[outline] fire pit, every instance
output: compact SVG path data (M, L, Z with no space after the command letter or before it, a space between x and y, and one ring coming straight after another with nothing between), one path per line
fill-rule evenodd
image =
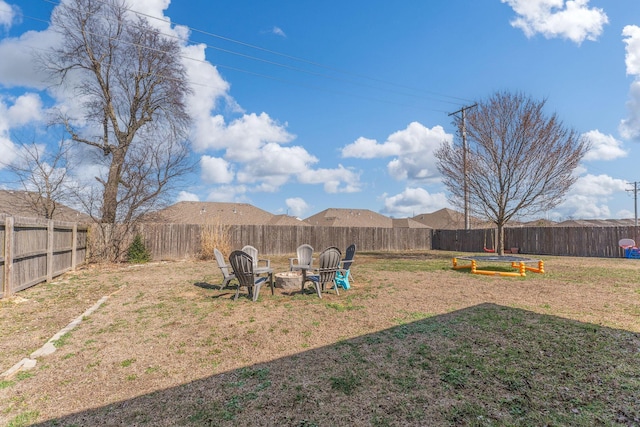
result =
M286 291L298 290L301 289L302 283L302 275L297 272L283 272L274 274L275 280L275 287L280 288Z

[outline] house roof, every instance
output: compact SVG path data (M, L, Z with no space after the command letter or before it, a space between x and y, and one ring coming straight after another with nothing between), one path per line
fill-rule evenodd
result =
M177 203L159 211L145 215L142 221L147 222L161 222L191 224L257 225L288 225L307 226L311 225L345 227L413 228L460 229L464 228L464 214L447 208L430 213L419 214L412 218L394 219L366 209L329 208L303 220L287 215L275 215L249 204L241 203L207 202L185 202ZM508 227L526 226L634 226L634 219L612 220L574 220L557 223L541 219L524 223L509 221ZM496 227L493 223L485 222L471 216L471 226L475 229ZM0 206L3 206L1 195L0 190ZM77 221L73 219L63 219L69 221Z
M429 226L414 220L410 218L402 218L400 219L392 219L393 228L431 228Z
M590 219L588 220L568 220L555 224L555 226L564 227L595 227L600 226L604 227L625 226L635 226L635 219Z
M36 209L30 199L31 198L37 199L38 193L15 190L0 190L0 214L5 214L13 216L36 218L45 218L45 215ZM58 221L91 223L91 217L79 211L57 202L53 215L53 219Z
M315 226L361 227L393 228L393 222L391 218L385 216L366 209L356 209L330 208L305 219L304 221Z
M269 224L275 215L249 204L243 203L207 202L182 201L170 206L164 209L145 215L142 222L161 222L191 224L209 224L244 225Z
M289 215L282 214L280 215L274 215L271 219L268 224L273 225L285 225L306 226L311 226L303 220Z
M444 208L434 212L416 215L412 219L435 229L463 229L465 225L464 214L448 208ZM474 228L488 228L493 227L493 224L486 222L474 217L470 217L470 225Z
M545 219L536 219L538 220L534 220L521 223L520 225L524 227L547 227L556 226L557 224L556 222L551 220Z

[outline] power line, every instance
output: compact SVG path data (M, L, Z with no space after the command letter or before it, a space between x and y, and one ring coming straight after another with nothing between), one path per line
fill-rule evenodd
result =
M191 44L203 44L208 48L255 61L264 63L296 72L332 80L389 92L404 96L457 105L462 101L466 102L470 100L421 89L415 88L351 72L312 61L264 48L178 23L173 23L189 30L246 47L324 69L351 76L408 90L412 93L402 92L385 87L374 86L361 82L346 79L277 62L231 50L222 48L205 43L196 42L190 39L185 40ZM265 77L264 74L246 70L209 61L207 62L223 68L258 76ZM172 21L140 12L127 7L130 12L143 17L156 20L171 25ZM416 91L428 93L432 95L452 100L439 99L419 95ZM166 37L173 38L184 41L183 39L174 35L160 32ZM42 0L55 6L61 3L51 0ZM286 83L290 80L267 77L273 80L278 80ZM96 0L103 4L107 4L106 0ZM432 111L442 112L444 111L426 108ZM399 105L410 106L402 103L393 103ZM417 109L422 107L411 106ZM294 85L303 86L299 84Z
M268 49L262 47L237 40L176 22L175 25L179 25L188 29L191 31L246 47L292 60L336 72L386 84L414 91L418 90L438 96L457 100L456 104L460 104L460 101L468 103L469 99L443 94L432 91L416 88L380 79L330 66L317 62ZM170 25L172 23L170 20L161 18L134 10L130 8L125 9L135 14L166 23ZM103 4L107 4L106 0L95 0ZM52 0L42 0L50 3L55 4ZM218 48L207 45L209 47L216 49Z
M210 64L220 68L226 69L262 78L287 84L336 95L345 96L356 98L403 107L420 109L426 111L445 112L441 110L423 107L406 103L391 101L390 100L356 94L343 91L332 90L314 85L297 82L289 79L285 79L244 69L200 59L188 56L180 53L180 57L184 59L205 64ZM122 41L121 43L149 50L155 50L159 52L159 50L138 44ZM214 86L198 82L191 80L187 80L188 83L195 86L214 88ZM105 35L86 31L86 33L97 37L113 40L113 38ZM47 21L27 15L23 15L23 17L41 22L48 23ZM24 44L35 50L46 51L48 50L35 46ZM178 38L172 35L169 35L159 32L164 36L174 38ZM171 77L155 74L161 77L171 79ZM43 1L49 2L48 0Z

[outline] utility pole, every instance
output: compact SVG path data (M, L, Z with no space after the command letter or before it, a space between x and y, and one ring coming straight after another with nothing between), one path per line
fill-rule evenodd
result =
M640 182L636 181L632 183L634 188L632 189L627 190L625 191L632 192L633 192L634 202L635 223L634 224L637 228L638 224L638 211L637 207L638 189L638 185L639 183Z
M466 110L476 107L477 103L470 106L466 106L454 112L449 114L449 116L456 115L461 112L461 133L463 145L463 182L464 204L464 214L465 230L470 230L469 195L468 187L467 164L467 151L468 151L466 138L465 115Z

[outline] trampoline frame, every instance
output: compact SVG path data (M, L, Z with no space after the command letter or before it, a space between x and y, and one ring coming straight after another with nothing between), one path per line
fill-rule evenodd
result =
M541 260L510 256L479 256L470 256L454 257L452 260L454 270L470 269L471 274L477 274L494 276L513 277L525 277L527 271L544 274L544 262ZM517 272L505 272L477 269L477 261L496 262L510 262L512 268L517 269ZM458 260L465 260L470 261L470 264L458 265ZM527 266L526 263L534 263L537 262L537 268L535 267Z

